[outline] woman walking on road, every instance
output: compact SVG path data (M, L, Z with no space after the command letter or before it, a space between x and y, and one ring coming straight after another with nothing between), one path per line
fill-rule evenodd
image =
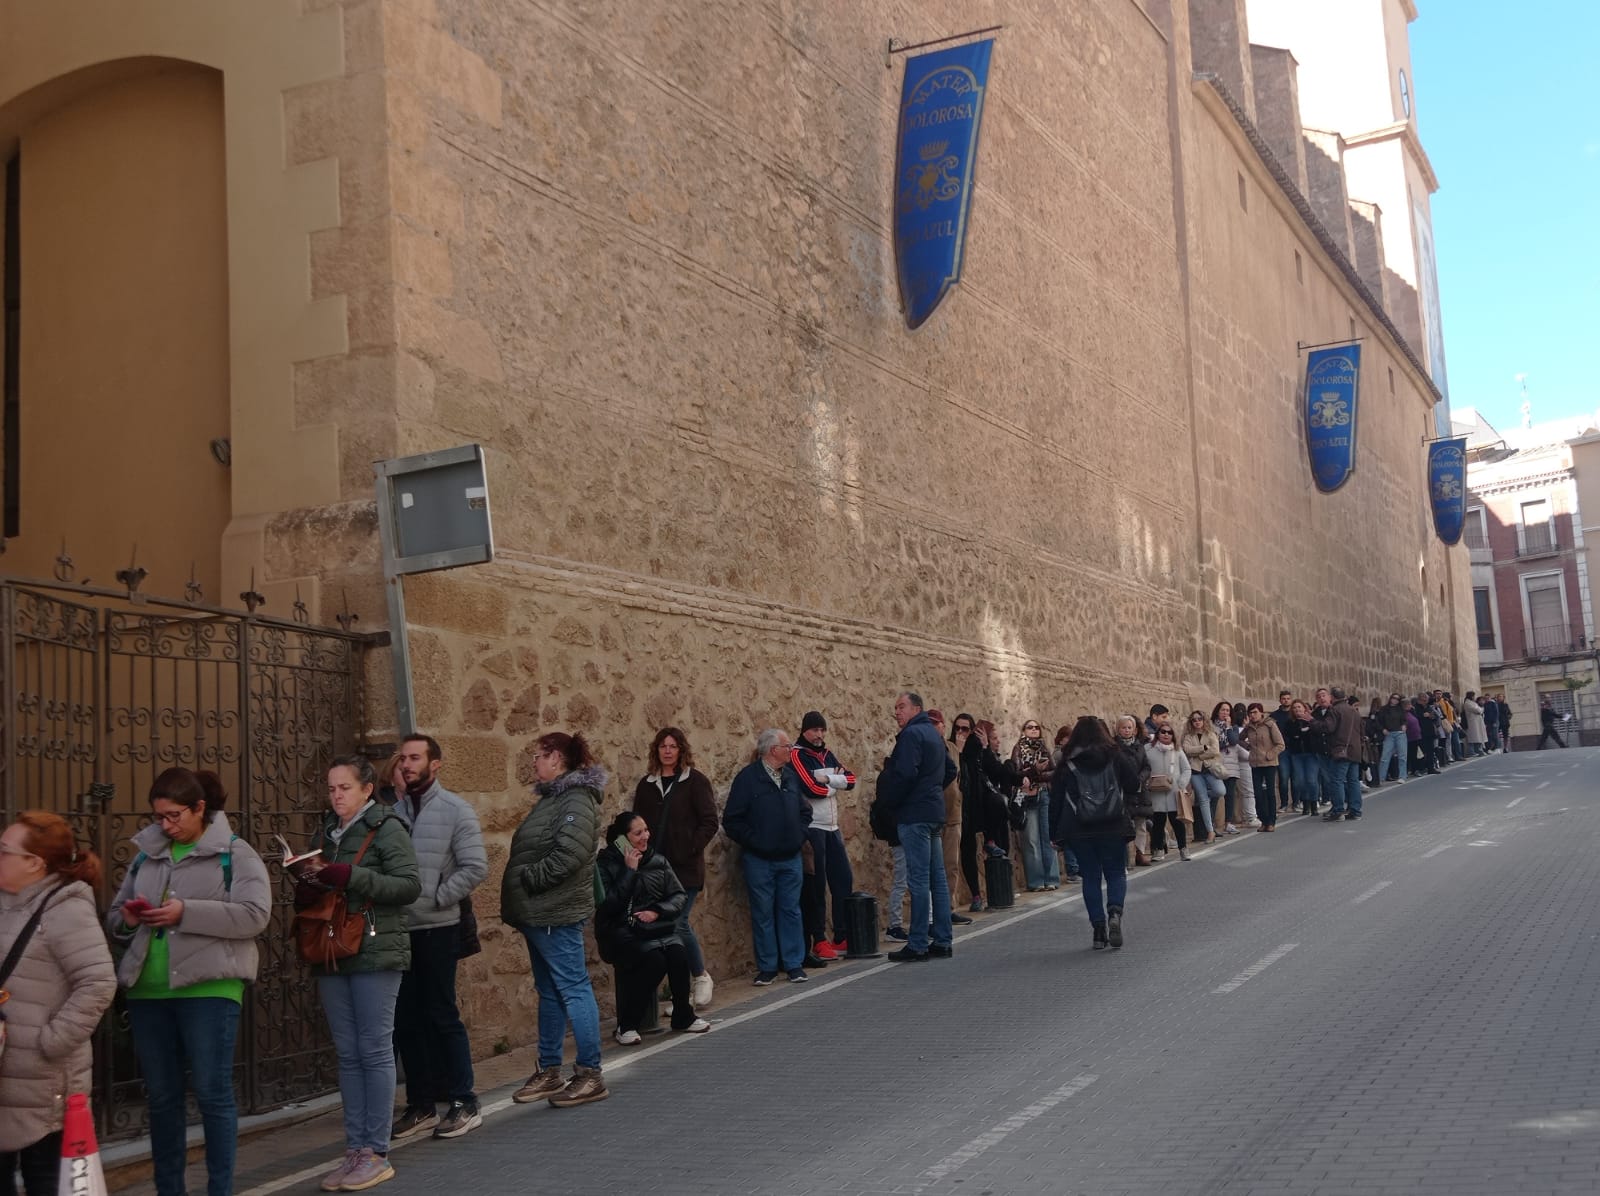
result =
M1139 784L1137 771L1124 754L1117 752L1103 722L1092 716L1083 716L1076 721L1051 784L1052 826L1057 828L1057 841L1073 848L1082 871L1083 900L1091 923L1093 949L1121 948L1124 942L1122 921L1127 885L1126 844L1134 838L1124 794Z
M118 970L119 983L127 990L127 1012L148 1102L154 1180L158 1196L182 1196L186 1190L186 1089L192 1087L203 1124L209 1196L230 1196L237 1143L237 1112L233 1083L235 1044L245 985L257 978L259 937L271 919L272 889L266 866L253 848L235 835L223 811L226 795L216 774L174 766L158 775L147 797L154 821L133 838L137 852L105 921L113 940L126 946Z

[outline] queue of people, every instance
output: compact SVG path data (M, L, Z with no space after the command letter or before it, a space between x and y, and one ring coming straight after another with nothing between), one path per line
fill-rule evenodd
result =
M888 956L899 964L953 958L953 926L973 920L955 910L943 859L957 857L971 915L986 909L981 860L1009 860L1015 836L1030 892L1080 884L1095 950L1123 947L1127 871L1248 829L1271 834L1283 813L1348 822L1363 817L1363 791L1509 746L1510 711L1496 698L1431 692L1374 699L1365 713L1337 686L1306 698L1282 690L1277 707L1224 701L1176 720L1163 704L1107 722L1085 714L1046 739L1042 721L1027 719L1007 752L993 723L964 712L950 720L909 690L894 699L895 743L878 776L868 822L894 853L887 935L903 945ZM858 780L827 745L824 714L803 714L796 741L778 727L762 730L721 811L681 727L659 729L628 808L599 833L609 777L581 735L549 731L534 745L535 803L513 834L500 888L500 915L526 942L537 1000L538 1067L512 1099L566 1108L605 1100L600 1009L585 960L584 925L592 920L601 955L616 973L616 1043L637 1045L652 995L667 983L672 1031L703 1035L715 987L689 916L706 883L705 854L720 828L738 848L750 910L756 986L798 982L849 952L845 900L855 888L839 806ZM152 821L134 837L135 854L100 927L94 907L102 867L61 816L30 810L0 836L0 986L11 992L0 1086L0 1174L35 1196L55 1188L65 1094L89 1087L91 1035L120 983L147 1092L157 1194L184 1194L186 1096L193 1091L204 1131L208 1192L231 1192L238 1125L231 1078L239 1014L271 913L272 881L260 854L233 831L220 781L211 773L168 768L147 793ZM321 1182L323 1191L361 1191L392 1179L391 1143L422 1133L456 1139L481 1125L467 1032L455 998L458 962L479 950L471 896L489 875L481 829L472 805L444 786L439 742L416 733L380 771L363 755L336 758L327 771L327 808L312 851L290 863L296 908L321 945L299 943L315 977L338 1061L347 1154ZM394 1117L397 1055L407 1076L404 1109ZM1558 718L1546 702L1540 724L1559 745ZM571 1074L561 1071L567 1032L577 1045Z

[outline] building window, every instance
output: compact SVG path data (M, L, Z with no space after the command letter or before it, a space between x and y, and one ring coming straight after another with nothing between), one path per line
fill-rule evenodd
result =
M1393 367L1391 366L1387 370L1388 378L1388 383L1389 393L1393 396L1396 392L1396 385Z
M1464 531L1464 540L1470 550L1483 550L1489 548L1486 532L1485 514L1482 507L1474 507L1467 510Z
M1409 81L1405 69L1401 68L1398 72L1399 93L1403 117L1410 119L1412 111L1412 104Z
M1295 251L1294 259L1295 261L1295 270L1297 282L1303 283L1304 279L1303 272L1303 259L1300 251Z
M1247 198L1247 186L1245 178L1242 173L1237 174L1238 196L1239 203L1241 210L1248 211Z
M1351 316L1348 321L1349 333L1349 338L1353 343L1357 338L1357 325L1355 317Z
M1539 574L1524 574L1521 578L1525 608L1529 656L1541 656L1567 652L1573 647L1567 614L1562 572L1550 572Z
M1520 554L1526 556L1554 552L1557 547L1549 498L1544 497L1520 503L1519 540Z
M1474 588L1473 592L1479 650L1493 650L1496 646L1490 592L1488 588Z
M0 435L3 439L0 466L4 478L0 482L0 536L9 539L20 534L20 156L14 153L5 165L4 183L3 245L0 249L0 270L4 273L0 286L0 304L3 308L3 364L0 368L0 391L3 395L3 412L0 416Z

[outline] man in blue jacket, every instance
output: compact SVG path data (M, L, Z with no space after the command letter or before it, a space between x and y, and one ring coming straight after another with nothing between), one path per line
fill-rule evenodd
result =
M914 692L901 692L894 703L894 715L901 729L880 780L879 793L892 812L906 860L907 881L911 899L911 923L907 945L886 958L896 962L924 962L931 958L950 958L953 954L953 936L949 888L942 856L942 830L946 815L943 789L957 773L940 734L924 711L922 698ZM932 908L932 925L930 934L930 897ZM932 866L937 851L938 866Z
M806 954L800 907L803 872L801 850L811 818L811 808L792 774L789 737L780 729L766 729L757 738L757 759L740 771L733 782L723 817L724 832L740 846L750 908L754 954L758 970L754 982L758 987L772 984L781 968L794 984L808 980L802 965Z

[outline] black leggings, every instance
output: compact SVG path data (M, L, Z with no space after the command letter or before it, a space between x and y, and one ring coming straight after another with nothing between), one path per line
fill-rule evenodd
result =
M617 1023L620 1030L638 1030L648 1008L651 995L665 975L668 980L673 999L672 1029L682 1030L694 1021L696 1016L690 998L690 981L687 951L681 942L673 942L661 948L638 948L626 960L615 965L617 984Z
M0 1193L9 1196L14 1191L15 1173L20 1169L25 1196L56 1196L59 1182L62 1133L58 1131L16 1151L0 1152Z
M1175 812L1156 812L1150 818L1150 843L1152 851L1166 851L1165 829L1168 824L1172 827L1178 848L1182 851L1186 846L1186 835L1185 824Z
M973 824L964 819L959 852L960 868L972 899L978 899L981 895L977 855L978 833L969 829Z

